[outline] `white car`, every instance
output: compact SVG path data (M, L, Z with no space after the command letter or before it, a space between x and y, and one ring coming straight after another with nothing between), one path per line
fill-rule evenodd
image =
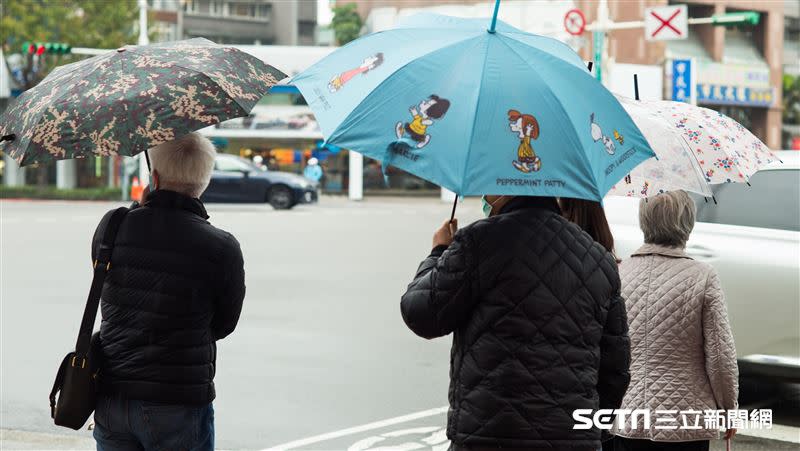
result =
M687 245L686 252L695 259L713 265L719 273L726 298L742 375L763 377L800 382L800 152L775 152L783 162L773 164L754 175L749 184L725 184L712 187L718 204L697 195L697 223ZM643 235L638 226L638 199L608 196L605 200L605 208L614 236L618 258L627 258L643 243Z

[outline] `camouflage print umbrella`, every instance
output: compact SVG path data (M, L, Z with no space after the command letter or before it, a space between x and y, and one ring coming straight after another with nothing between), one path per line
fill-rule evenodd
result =
M217 45L206 39L198 39L144 46L127 46L108 53L57 68L38 85L22 94L0 118L0 135L14 135L13 141L4 143L3 150L22 165L50 160L115 155L134 155L158 144L175 139L189 132L235 117L246 116L254 106L285 74L250 55L233 48Z

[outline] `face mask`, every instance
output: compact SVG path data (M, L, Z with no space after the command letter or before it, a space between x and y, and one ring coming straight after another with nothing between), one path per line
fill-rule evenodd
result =
M482 196L481 200L482 204L482 209L484 216L488 218L491 214L492 210L492 205L487 201L486 196Z

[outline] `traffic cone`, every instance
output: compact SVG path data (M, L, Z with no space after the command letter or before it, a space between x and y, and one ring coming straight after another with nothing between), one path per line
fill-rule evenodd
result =
M133 177L131 188L130 197L132 201L141 202L142 198L143 191L143 187L140 183L138 177Z

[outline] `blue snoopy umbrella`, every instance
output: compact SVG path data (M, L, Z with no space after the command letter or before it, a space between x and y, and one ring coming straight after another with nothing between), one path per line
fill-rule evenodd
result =
M329 144L351 149L430 181L461 195L526 195L571 197L600 201L611 187L641 162L655 155L640 131L614 96L590 75L578 54L556 39L525 33L496 19L499 0L490 27L486 19L466 19L427 14L414 16L394 29L361 37L329 55L292 79L311 107Z

